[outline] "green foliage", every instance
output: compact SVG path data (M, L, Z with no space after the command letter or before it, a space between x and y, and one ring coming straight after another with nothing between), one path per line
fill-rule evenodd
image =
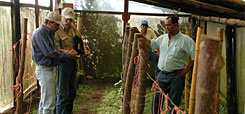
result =
M157 26L158 30L156 31L154 31L157 37L163 34L164 34L165 28L165 21L161 20L160 19L160 24L157 24Z
M118 114L122 113L122 104L121 99L122 101L122 94L121 96L122 92L117 90L120 90L119 87L114 87L112 88L111 88L105 91L105 93L107 93L102 99L102 100L99 104L99 108L97 110L98 113L101 114Z
M119 19L112 15L108 15L90 14L85 13L80 15L82 18L82 33L87 42L86 44L88 45L90 51L93 55L91 58L87 57L84 59L85 73L89 73L91 75L102 77L118 77L118 74L120 74L121 64L121 37L119 34L118 26L117 26L120 21ZM105 0L94 0L86 1L82 0L81 2L83 5L83 9L88 10L96 10L102 7L108 7L109 4L106 4L106 2L102 2Z

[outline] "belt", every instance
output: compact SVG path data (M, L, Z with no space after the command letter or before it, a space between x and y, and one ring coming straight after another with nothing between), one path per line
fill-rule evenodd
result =
M175 70L171 72L164 71L160 71L165 74L166 74L166 75L175 73L181 71L182 71L182 69L180 70Z

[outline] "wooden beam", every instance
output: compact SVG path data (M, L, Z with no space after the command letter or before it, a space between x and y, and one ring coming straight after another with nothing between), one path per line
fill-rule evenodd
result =
M0 1L0 6L11 6L11 2Z
M34 4L32 4L20 3L20 7L30 7L35 8L37 6ZM39 6L38 5L39 9L43 9L48 10L51 8L43 6Z
M53 11L53 0L50 0L50 5L49 8L50 6L50 11Z
M245 21L237 19L230 19L217 17L211 16L208 17L206 16L192 15L191 17L201 20L213 22L217 23L230 25L233 26L240 26L238 27L242 26L241 27L245 26Z
M82 10L74 10L75 12L82 13L89 13L93 14L91 13L98 14L110 14L117 15L121 15L124 13L122 12L105 11L96 11ZM175 14L164 14L150 13L143 13L129 12L130 15L135 15L150 16L171 16ZM179 17L188 17L191 15L187 14L183 14L179 15Z
M245 19L244 12L242 12L231 9L216 5L209 4L197 1L191 0L133 0L131 1L135 1L139 2L153 5L161 7L173 9L177 10L180 9L180 11L185 12L201 15L206 16L214 16L230 18L243 19Z
M217 5L228 8L243 12L245 11L244 6L245 8L245 2L241 0L242 1L236 0L196 0L198 1L208 3L213 5Z

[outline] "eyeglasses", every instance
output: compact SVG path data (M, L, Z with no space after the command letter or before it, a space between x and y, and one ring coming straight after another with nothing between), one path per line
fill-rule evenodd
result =
M51 23L56 25L57 26L61 25L55 22L51 21Z
M72 21L74 19L66 19L66 21Z
M165 24L165 28L167 26L171 26L173 24Z

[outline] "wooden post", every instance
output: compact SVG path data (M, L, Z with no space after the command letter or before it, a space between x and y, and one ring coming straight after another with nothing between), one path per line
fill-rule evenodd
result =
M124 68L125 70L124 66L125 68L126 55L128 42L129 36L129 31L130 27L128 23L127 25L129 26L126 26L125 30L126 28L123 40L122 49L122 68L121 79L123 79L124 73Z
M217 114L219 113L219 102L220 88L220 74L218 74L217 79L216 90L215 95L216 93L216 98L217 100L215 102L215 110ZM219 52L220 50L220 56L222 54L222 50L223 36L223 28L218 28L217 34L218 33L217 35L220 40L221 40L220 46L219 50L220 48Z
M191 71L187 72L185 80L185 109L188 109L189 105L189 100L190 92L189 94L190 90L190 85L189 80L190 76L190 72ZM186 35L188 36L192 35L190 33L190 31L189 27L185 27L186 31ZM187 67L189 65L190 61L190 56L188 56L187 63Z
M19 69L19 71L16 81L17 91L17 93L18 91L17 96L15 96L17 99L17 103L16 110L15 114L23 114L22 108L23 104L23 78L25 63L25 56L26 48L27 32L27 27L28 19L25 18L24 21L24 34L22 40L21 56L21 61Z
M235 66L236 68L235 61L235 48L234 44L235 40L233 38L233 27L231 26L226 26L225 34L226 34L225 40L226 44L226 64L227 82L227 104L228 114L237 114L238 109L237 108L236 88L236 76L235 72L236 72Z
M206 35L202 35L202 40L200 44L200 50L199 61L197 77L196 88L196 97L195 114L216 114L215 109L215 103L216 97L215 93L217 80L217 76L219 75L221 69L224 65L224 61L222 56L220 54L220 46L221 40L217 37L210 36Z
M123 74L124 74L122 78L122 79L123 85L122 83L123 89L123 95L124 93L125 83L128 70L129 63L131 55L132 50L132 46L134 35L134 33L137 31L133 29L132 28L129 32L129 37L127 43L128 41L127 45L127 49L125 61L124 65Z
M126 77L125 89L123 99L124 97L123 102L123 114L130 114L130 105L131 97L132 85L134 74L135 69L135 65L134 60L137 55L137 39L142 35L139 33L135 33L134 36L133 47L130 47L133 49L131 49L132 51L129 63L128 70Z
M40 27L39 26L39 11L38 0L35 0L35 16L36 28Z
M148 65L147 65L149 58L149 54L151 50L150 46L151 45L144 40L146 39L141 38L139 39L138 40L139 54L140 58L139 69L139 75L138 80L139 82L137 94L137 98L135 110L135 114L143 114L144 110L145 102L146 86L147 75L146 74L147 69Z
M189 110L189 114L194 114L195 107L193 106L195 106L195 102L196 86L196 79L198 64L199 64L198 61L199 56L200 42L201 37L202 29L201 27L198 27L196 41L195 57L194 62L194 66L192 76L191 90L190 99Z

